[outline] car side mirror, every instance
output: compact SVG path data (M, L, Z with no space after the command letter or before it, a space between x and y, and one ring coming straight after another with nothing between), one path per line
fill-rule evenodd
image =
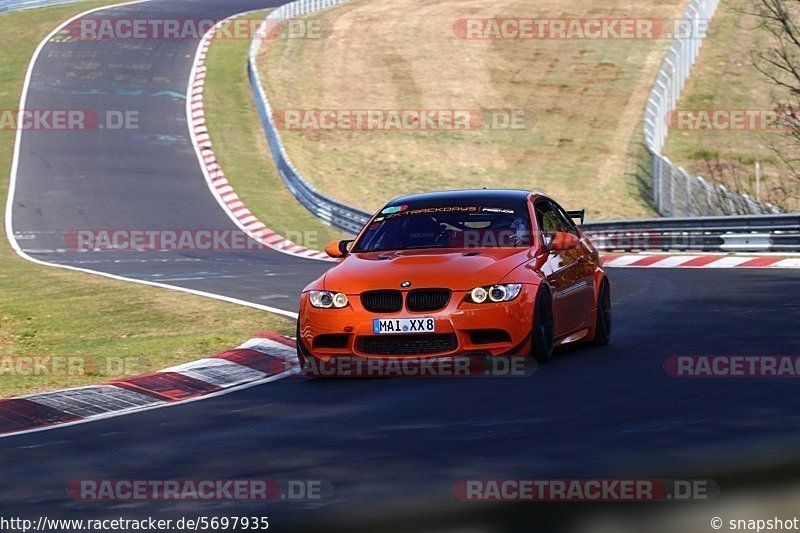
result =
M333 258L341 258L345 256L349 253L348 246L355 241L349 240L338 240L331 242L326 246L324 250L327 255Z
M541 270L547 261L548 261L549 257L548 253L545 251L544 253L540 253L536 255L530 265L533 270L537 271Z
M571 250L577 247L580 240L578 236L568 232L557 232L554 236L550 244L550 248L555 251L564 251Z

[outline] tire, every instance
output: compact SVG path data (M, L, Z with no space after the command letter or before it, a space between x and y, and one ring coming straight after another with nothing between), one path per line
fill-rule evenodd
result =
M612 327L612 315L611 304L610 285L607 279L603 278L598 294L597 307L597 311L595 317L595 333L591 343L598 346L605 346L610 342Z
M544 363L548 362L552 359L554 350L554 321L552 305L552 298L550 292L545 289L541 289L537 292L531 335L531 356L539 363Z

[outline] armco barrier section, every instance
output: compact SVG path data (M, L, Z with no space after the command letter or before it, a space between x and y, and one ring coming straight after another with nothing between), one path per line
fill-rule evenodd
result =
M612 251L665 250L728 252L800 252L800 214L768 215L667 218L602 222L585 224L581 227L599 249ZM350 233L356 233L370 219L370 214L328 198L311 187L294 167L288 157L272 117L272 110L261 82L257 65L257 57L262 45L262 39L252 41L249 56L249 74L254 96L275 162L285 183L301 203L316 216L333 226ZM262 24L279 23L294 17L343 3L347 0L300 0L273 11ZM675 54L674 44L665 61L666 65L678 64L691 66L699 48L699 42L689 43L683 46L694 45L694 49L685 48L679 61L671 56ZM657 86L676 86L674 80L682 86L688 74L688 67L679 72L680 78L669 76L662 65ZM686 15L696 18L713 15L716 2L699 11L692 3ZM662 146L666 125L650 129L649 139L658 139L658 148ZM672 95L674 101L664 104L664 109L673 109L679 93L678 89L663 94ZM647 112L653 117L653 100L652 95ZM267 35L264 25L257 35ZM738 201L731 195L731 202ZM649 126L656 124L650 119ZM693 214L704 211L694 210Z
M250 47L248 66L249 76L254 98L271 151L278 170L284 182L300 203L313 214L331 226L352 234L356 234L369 219L370 214L327 197L316 190L306 181L289 160L273 119L272 110L262 84L257 64L257 58L263 42L262 36L269 34L266 30L268 24L282 23L292 18L328 8L343 3L348 0L299 0L280 7L270 13L263 23Z
M748 196L730 191L724 186L711 183L701 177L694 176L672 163L661 153L668 131L668 118L676 108L680 95L703 42L702 37L719 4L719 0L691 0L683 17L684 31L672 41L659 70L655 84L648 98L644 129L645 142L652 157L653 196L659 214L666 216L694 216L777 213L781 211L774 206L757 202ZM330 225L354 234L369 219L369 213L329 198L313 188L294 167L288 157L272 117L272 110L261 82L257 65L257 57L264 39L257 38L252 41L249 58L249 75L254 96L268 141L282 179L297 198L310 212ZM263 23L278 23L340 4L347 0L298 0L273 11ZM267 34L260 30L259 35Z
M701 252L756 252L793 253L800 252L800 212L791 214L647 219L614 221L583 224L582 229L597 248L606 251L678 251Z

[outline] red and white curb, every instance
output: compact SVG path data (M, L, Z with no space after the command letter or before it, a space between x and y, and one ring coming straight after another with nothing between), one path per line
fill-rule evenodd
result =
M306 248L287 239L268 228L250 212L226 178L213 150L212 143L206 124L203 96L207 73L206 60L211 41L220 28L230 21L244 14L239 14L216 23L202 38L198 47L190 77L189 88L187 92L187 115L191 136L208 184L215 197L234 222L247 234L256 241L274 250L296 256L321 260L333 260L323 252Z
M800 268L800 257L762 256L716 255L679 255L657 254L601 254L601 260L606 267L641 268Z
M283 378L298 373L299 369L294 339L268 332L260 334L234 349L206 358L155 372L95 385L35 394L9 399L0 399L0 437L70 425L197 400Z

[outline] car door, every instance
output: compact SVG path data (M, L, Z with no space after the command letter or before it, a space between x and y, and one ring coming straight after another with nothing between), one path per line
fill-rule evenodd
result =
M580 237L576 226L561 208L549 199L541 198L534 205L538 225L542 235L542 241L548 252L548 257L542 268L542 272L550 283L553 290L553 307L555 319L556 337L561 337L588 327L588 322L594 302L593 269L587 248L581 242L573 250L554 250L549 246L557 232L568 232Z

